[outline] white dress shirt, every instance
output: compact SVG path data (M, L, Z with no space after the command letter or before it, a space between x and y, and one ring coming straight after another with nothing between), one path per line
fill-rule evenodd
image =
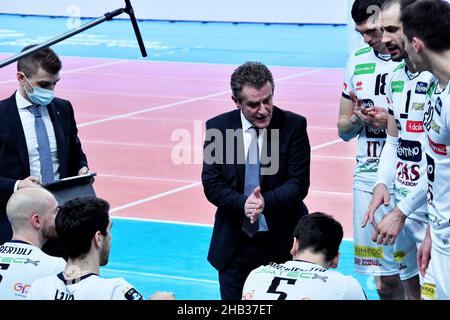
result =
M37 138L35 130L35 118L31 111L27 108L34 104L24 98L17 89L15 96L18 110L24 133L27 147L30 169L30 175L41 178L39 155ZM55 180L59 179L59 163L57 155L57 147L55 134L52 122L48 112L47 106L40 106L43 120L44 122L49 140L52 157L54 176ZM18 186L18 182L16 182L14 191L16 191Z
M243 138L245 154L245 159L247 159L248 150L252 139L252 135L249 129L254 126L246 119L242 111L240 113L243 132ZM258 143L259 158L261 158L261 152L264 138L267 133L267 129L261 129L263 130L255 129L259 130ZM268 231L268 227L263 212L259 216L259 231Z

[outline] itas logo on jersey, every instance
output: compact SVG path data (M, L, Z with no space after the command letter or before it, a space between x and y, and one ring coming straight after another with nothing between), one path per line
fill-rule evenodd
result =
M356 86L356 91L362 91L363 89L363 82L361 81L357 81Z
M433 151L437 154L442 155L447 155L447 152L446 145L440 144L438 144L434 142L428 136L429 145Z
M346 82L343 83L344 91L347 91L348 86Z
M412 133L420 133L424 132L423 122L421 121L416 121L408 120L406 124L406 131Z
M399 139L399 144L397 148L397 156L401 159L405 161L420 162L422 158L421 145L419 141L412 141Z
M415 90L416 95L417 94L421 94L425 95L427 93L428 85L427 83L423 82L417 82Z

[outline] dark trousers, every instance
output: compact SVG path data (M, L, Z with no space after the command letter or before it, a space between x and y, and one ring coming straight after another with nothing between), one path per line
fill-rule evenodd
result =
M271 260L273 250L272 249L268 232L257 232L252 238L248 237L245 233L241 232L241 238L235 252L227 265L223 270L219 271L219 277L220 291L222 300L242 300L242 292L245 281L250 272L261 265L268 264Z

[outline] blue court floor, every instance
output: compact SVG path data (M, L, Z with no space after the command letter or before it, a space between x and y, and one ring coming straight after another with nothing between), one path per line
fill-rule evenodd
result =
M347 26L316 25L233 23L171 22L165 21L140 21L139 25L148 54L147 59L154 61L167 61L234 64L240 64L246 61L261 61L268 65L316 67L345 67L348 44ZM87 31L66 40L54 46L58 54L64 55L86 57L128 59L140 59L140 54L130 22L126 20L113 20L101 24ZM26 45L45 41L69 30L68 27L73 28L73 19L0 14L0 53L18 53ZM83 24L91 20L83 19L79 22Z

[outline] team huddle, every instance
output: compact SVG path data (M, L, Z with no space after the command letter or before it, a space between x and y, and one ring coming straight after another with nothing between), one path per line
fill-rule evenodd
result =
M448 61L450 49L450 5L444 0L411 0L357 1L353 5L352 14L357 29L370 47L357 50L349 57L341 102L338 126L340 137L345 140L358 139L357 163L354 174L354 212L355 268L359 272L375 276L380 297L386 299L450 299L450 275L446 271L450 265L450 207L445 195L449 188L449 172L450 158L447 153L450 142L448 107L450 90L449 86L450 72ZM381 10L378 17L372 17L372 12L366 9L372 5L379 6Z
M356 28L368 46L355 50L348 59L337 124L339 137L346 141L358 139L353 189L354 263L356 272L373 276L380 299L450 299L450 201L445 197L450 189L450 81L450 3L443 0L354 0L351 13ZM343 230L341 224L331 216L320 212L310 213L303 202L310 185L310 148L305 117L273 106L274 81L270 70L260 62L248 62L236 68L231 77L232 100L237 108L206 121L205 149L226 157L227 163L203 160L202 180L205 196L217 209L208 260L218 271L221 298L225 300L296 299L365 300L366 296L356 278L329 269L338 267ZM83 152L70 102L54 97L53 89L58 81L61 63L53 50L47 48L18 62L19 88L10 98L0 101L0 158L6 162L0 168L0 299L85 300L89 299L142 300L143 296L123 278L107 279L99 277L100 267L107 264L111 245L109 203L99 198L75 198L60 206L52 194L41 187L42 183L89 172L86 156ZM276 158L276 173L263 174L268 167L263 158L268 149ZM158 292L154 299L174 299L174 294ZM235 135L224 134L232 129Z

